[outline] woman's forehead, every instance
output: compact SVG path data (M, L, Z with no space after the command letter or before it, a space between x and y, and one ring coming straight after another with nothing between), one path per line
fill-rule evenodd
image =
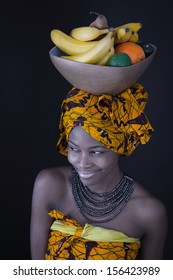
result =
M105 146L96 140L91 136L83 129L80 127L76 127L74 128L73 128L69 136L69 141L74 142L76 144L81 144L79 145L84 144L82 145L86 144L94 146L103 147L105 148Z

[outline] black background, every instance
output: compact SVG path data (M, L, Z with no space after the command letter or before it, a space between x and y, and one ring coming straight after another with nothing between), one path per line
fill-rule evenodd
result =
M0 191L1 205L0 214L0 225L1 259L30 259L29 238L29 232L31 199L34 181L37 174L41 169L67 163L66 158L58 154L55 147L58 136L58 126L61 102L67 93L71 89L71 85L56 71L49 58L49 50L54 46L50 39L50 30L59 29L67 33L74 27L87 25L94 20L94 16L89 14L91 10L104 14L108 19L110 26L117 26L129 22L141 22L143 26L139 33L141 39L151 42L158 47L156 57L146 73L141 77L140 81L145 87L149 94L149 98L145 112L155 130L150 142L146 145L138 147L131 157L119 159L123 169L134 177L156 196L163 200L167 208L169 221L169 228L164 255L164 259L173 259L173 245L172 241L173 227L173 209L172 200L173 194L172 173L172 129L173 113L172 71L173 59L172 10L168 1L161 3L149 1L88 1L72 0L74 1L8 1L0 8L0 39L1 55L0 112L0 138L1 142L0 149L1 168Z

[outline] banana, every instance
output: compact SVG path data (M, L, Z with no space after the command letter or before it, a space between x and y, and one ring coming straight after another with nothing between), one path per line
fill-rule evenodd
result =
M125 42L129 40L132 34L131 30L129 29L131 28L123 27L121 28L120 28L116 31L115 40L115 44L117 44Z
M139 39L139 36L137 32L132 32L132 34L129 40L131 42L137 43Z
M52 42L57 46L60 50L69 55L78 55L87 51L97 45L97 43L96 41L86 42L82 42L73 38L72 37L57 29L53 29L50 34Z
M142 24L138 22L134 23L127 23L123 25L116 27L114 27L115 31L116 31L120 28L128 28L132 31L137 32L142 28Z
M107 62L109 58L113 55L114 55L115 51L114 47L112 47L105 56L102 56L104 57L100 59L97 63L97 65L101 65L102 66L106 65Z
M82 27L78 27L71 30L70 35L72 37L75 39L79 40L80 41L84 41L84 42L93 40L97 38L101 35L103 34L107 34L109 32L108 28L103 29L99 29L94 27L86 26Z
M95 46L89 50L84 53L79 55L69 56L61 56L61 58L62 58L79 62L91 64L95 64L105 56L109 50L110 49L114 46L114 32L110 31L103 37L103 38L98 41L95 42L97 42Z
M118 27L115 27L114 29L116 32L115 40L115 44L116 44L128 41L135 42L137 42L139 38L138 33L138 31L142 28L142 24L138 22L136 23L129 23L122 25Z

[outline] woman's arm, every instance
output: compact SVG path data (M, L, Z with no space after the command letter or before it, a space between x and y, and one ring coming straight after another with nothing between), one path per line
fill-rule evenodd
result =
M141 258L147 260L158 260L163 258L164 247L167 233L167 216L165 207L160 200L154 198L150 198L152 199L149 199L145 206L145 210L142 216L142 221L143 225L145 228L145 233L142 240L142 243Z
M49 191L50 182L48 178L49 177L46 170L40 172L37 177L34 185L32 201L31 219L30 232L30 242L31 254L31 258L37 260L43 260L46 251L47 245L50 226L52 222L52 219L48 216L48 212L50 209L50 195L48 191Z

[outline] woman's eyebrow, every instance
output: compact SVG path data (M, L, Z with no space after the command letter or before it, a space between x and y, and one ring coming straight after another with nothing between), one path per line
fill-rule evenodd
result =
M79 146L73 142L74 141L69 140L68 142L76 146Z

